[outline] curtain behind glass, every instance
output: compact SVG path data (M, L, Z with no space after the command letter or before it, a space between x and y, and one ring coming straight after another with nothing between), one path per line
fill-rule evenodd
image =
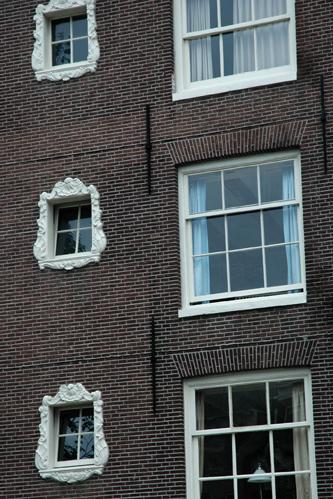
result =
M194 280L194 289L195 295L208 295L210 291L209 256L194 258L193 264ZM192 221L192 233L193 255L199 255L203 253L208 253L208 239L207 218L200 218ZM198 178L191 183L189 192L190 198L190 205L193 211L196 212L204 211L206 208L206 182L202 179Z
M242 30L233 32L234 46L234 74L242 73L247 71L251 71L255 69L254 62L254 44L253 37L254 33L253 30ZM250 21L252 17L251 8L251 2L248 0L234 0L233 5L233 18L235 24L243 22Z
M299 471L308 469L309 465L307 438L307 428L296 428L293 432L294 461L295 471ZM304 392L303 385L296 385L293 389L292 393L293 407L293 421L304 421L306 416L305 411ZM309 486L308 475L299 475L295 477L297 499L311 499L310 495L311 493Z
M286 249L288 276L288 284L297 283L301 281L298 245L294 244L293 245L287 244L285 247ZM283 207L283 225L284 239L286 242L291 241L298 241L297 209L290 207ZM293 169L286 169L283 173L283 177L282 181L283 187L283 199L285 200L292 199L294 195L294 186Z

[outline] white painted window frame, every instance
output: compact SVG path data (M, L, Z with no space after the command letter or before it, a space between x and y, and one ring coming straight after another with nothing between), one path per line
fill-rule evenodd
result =
M85 480L95 474L101 475L108 460L109 453L103 430L103 413L102 408L103 404L100 391L88 392L81 383L75 384L61 385L58 392L54 397L50 396L44 396L42 404L39 409L41 420L39 427L40 435L35 456L35 464L42 478L49 478L60 482L69 483L73 483ZM80 460L76 462L71 461L67 463L63 462L57 462L57 448L58 444L57 433L57 410L60 408L64 409L71 408L84 408L92 405L94 410L94 459Z
M181 264L182 307L179 311L179 317L185 317L242 310L299 304L306 302L305 266L304 249L301 171L299 151L290 151L279 153L265 154L187 166L179 169L178 175L179 191L180 254ZM194 297L194 284L192 260L192 249L190 220L204 217L205 213L226 215L226 214L256 211L260 210L259 204L248 207L205 212L193 215L189 215L188 180L189 175L220 171L227 169L249 167L266 163L288 160L294 160L295 184L295 201L265 203L265 209L278 207L286 205L298 205L298 224L301 272L301 283L296 285L289 285L277 287L269 287L260 289L223 293L201 297ZM300 288L303 291L289 294L277 294L273 296L260 296L260 294L266 294L270 292L281 292ZM204 301L220 299L214 303L205 303L195 304L194 301ZM236 299L223 302L229 298ZM248 298L249 294L254 295Z
M95 0L51 0L47 5L41 4L37 6L34 18L36 25L34 33L35 41L32 56L32 67L35 73L36 79L39 81L46 79L52 81L66 81L72 78L77 78L87 73L96 71L98 61L100 54L99 45L97 37L97 30L95 10ZM52 66L52 51L51 28L51 21L55 19L60 19L83 14L87 14L88 48L88 55L87 60L74 63Z
M309 369L291 369L287 370L274 370L218 376L209 376L201 378L195 378L184 381L184 398L185 446L187 499L200 499L199 484L198 450L194 442L194 437L209 435L234 434L249 431L271 431L275 429L286 429L302 427L308 428L308 447L310 468L306 473L310 475L312 494L311 499L318 499L317 490L314 432L311 375ZM303 378L304 382L305 406L306 410L306 421L299 423L265 424L267 425L232 428L225 428L218 430L196 430L196 411L195 394L196 390L226 387L238 385L252 384L258 382L267 382L290 381ZM275 476L286 476L301 474L301 472L274 472ZM275 499L275 489L272 485L272 499ZM237 456L233 448L233 460ZM242 475L243 478L248 478L252 475ZM233 480L238 475L233 474ZM233 468L236 469L235 462ZM268 472L268 476L273 474Z
M248 22L241 23L226 27L215 28L191 33L187 33L186 20L186 0L173 0L174 24L174 45L175 67L175 78L172 99L175 101L220 93L265 85L295 80L297 79L296 29L295 14L295 0L287 0L287 14ZM252 27L271 24L282 20L289 21L289 45L290 65L227 76L222 76L218 78L194 82L190 82L189 51L189 47L188 40L197 38L208 34L212 35Z
M62 181L57 183L50 193L44 192L40 195L40 199L38 204L40 212L37 222L38 228L37 238L33 248L34 255L37 260L41 270L48 268L59 270L71 270L85 266L91 263L98 263L105 248L107 243L101 219L102 212L100 208L100 197L96 187L92 185L86 186L78 179L69 177ZM67 206L69 202L77 206L83 202L91 205L91 218L92 246L90 252L77 253L55 256L55 250L57 225L56 215L58 206Z

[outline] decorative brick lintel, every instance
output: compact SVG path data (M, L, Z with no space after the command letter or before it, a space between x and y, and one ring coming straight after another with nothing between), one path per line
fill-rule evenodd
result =
M290 149L301 145L305 129L307 125L307 120L300 120L287 123L283 123L267 125L250 129L234 131L227 133L195 138L190 138L167 143L166 145L171 156L172 160L175 165L182 165L195 162L229 157L253 153L267 152Z
M172 356L178 372L181 378L186 378L198 376L264 369L292 367L302 367L311 366L316 348L316 341L312 340L299 341L229 348L218 347L217 349L186 352L174 354Z

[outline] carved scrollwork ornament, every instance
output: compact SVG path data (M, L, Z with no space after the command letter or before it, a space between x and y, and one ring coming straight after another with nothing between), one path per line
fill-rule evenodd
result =
M95 474L100 475L103 471L104 467L108 460L109 453L103 430L103 416L101 395L100 391L88 392L81 383L77 384L61 385L57 394L53 397L49 396L45 396L39 409L41 420L39 427L40 435L37 448L35 455L35 464L42 478L48 478L67 483L73 483L85 480ZM86 402L92 403L94 411L94 463L90 464L83 464L79 466L59 467L54 467L54 457L50 451L55 442L51 440L55 438L50 423L50 411L57 407L62 407L66 405L81 404Z

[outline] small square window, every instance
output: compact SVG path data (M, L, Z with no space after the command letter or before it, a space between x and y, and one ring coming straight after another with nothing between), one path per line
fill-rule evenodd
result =
M108 459L108 447L105 440L103 430L103 419L101 395L99 391L89 393L81 384L61 385L56 397L44 397L42 406L40 408L41 419L39 440L35 458L36 466L43 478L50 478L63 482L71 483L84 480L95 474L101 474Z
M300 166L298 156L294 153L287 153L247 158L186 167L179 171L181 246L182 263L183 305L180 316L192 315L300 303L305 302L305 279L302 228Z
M66 1L55 0L46 5L38 5L35 16L36 24L35 36L36 40L32 58L32 63L38 80L46 79L55 80L67 80L96 70L96 63L99 57L99 49L96 32L95 9L95 0L76 0L74 9L69 1L66 9Z
M283 372L268 372L220 376L186 381L184 385L185 409L185 430L187 477L187 499L286 499L316 499L316 479L314 465L314 446L310 376L308 371L291 370Z

